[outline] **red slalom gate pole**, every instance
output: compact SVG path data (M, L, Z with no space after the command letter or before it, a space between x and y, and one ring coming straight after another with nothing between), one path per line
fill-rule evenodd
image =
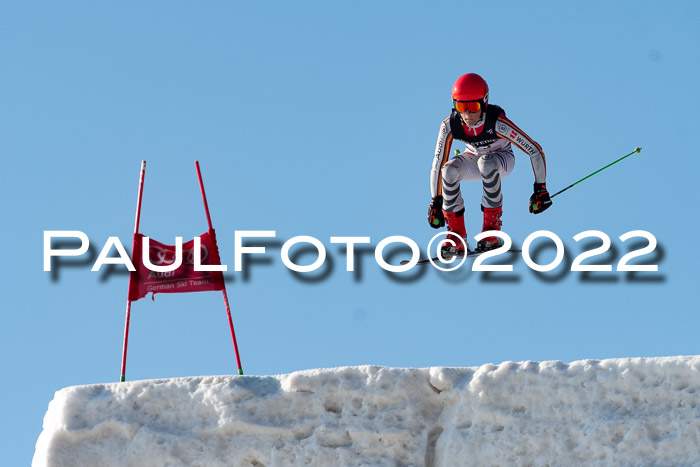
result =
M127 300L123 345L120 382L125 382L125 377L127 352L130 320L131 304L127 290ZM134 232L135 236L139 231L140 220L144 181L145 177L146 161L142 161L141 166L137 202ZM129 291L131 287L132 276L130 273L129 286ZM132 264L134 260L133 255L133 250L134 246L132 241Z
M227 295L225 283L224 282L222 293L224 301L234 348L235 356L239 375L243 375L243 372L238 347L234 329L228 297ZM209 229L213 231L213 227L206 196L201 173L199 162L195 160L195 163L198 179L202 196Z

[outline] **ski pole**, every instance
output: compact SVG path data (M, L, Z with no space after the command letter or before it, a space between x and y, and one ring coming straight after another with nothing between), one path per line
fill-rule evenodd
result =
M598 170L579 180L563 189L551 196L553 198L566 191L578 184L584 181L602 171L621 161L626 158L632 155L640 152L642 148L637 146L634 151L628 154L605 166Z

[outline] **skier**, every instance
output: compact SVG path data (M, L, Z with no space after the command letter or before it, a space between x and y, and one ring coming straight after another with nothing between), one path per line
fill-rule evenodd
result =
M551 206L552 202L546 187L546 161L541 147L507 118L504 110L495 104L488 105L489 89L485 80L479 74L469 73L458 78L452 89L453 108L450 116L441 123L430 177L432 201L429 207L428 218L431 228L442 228L447 222L448 236L441 249L442 256L447 259L464 254L467 237L464 220L464 203L460 189L460 181L465 180L473 181L481 180L483 185L481 208L483 212L483 231L501 230L502 203L501 180L509 175L514 167L515 159L511 146L511 142L529 155L535 178L534 191L530 198L529 211L534 214L541 213ZM478 241L476 251L487 251L502 246L502 240L493 235ZM454 139L467 143L465 151L449 159L452 143ZM464 243L458 238L452 236L460 236Z

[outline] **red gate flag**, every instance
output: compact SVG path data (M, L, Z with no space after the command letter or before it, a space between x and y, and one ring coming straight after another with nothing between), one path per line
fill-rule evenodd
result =
M198 161L195 161L195 165L209 230L199 237L200 243L199 252L195 248L195 239L181 245L181 256L177 256L177 247L163 244L148 238L147 261L143 257L146 237L139 233L144 181L145 177L146 161L142 161L141 166L133 239L132 260L135 270L130 273L126 311L120 382L125 380L128 341L132 302L144 297L150 292L155 296L156 293L176 293L220 290L223 297L239 375L243 374L230 308L222 271L226 267L222 267ZM194 266L221 266L215 271L196 271ZM163 271L178 261L182 262L171 271ZM150 262L149 267L144 262Z
M135 301L144 297L150 292L154 297L156 293L179 293L205 291L216 291L225 289L222 271L194 271L194 239L182 244L182 264L173 271L165 272L152 271L143 264L142 256L143 252L143 234L135 233L133 241L132 261L136 270L130 273L128 300ZM149 238L149 256L151 264L155 266L167 266L173 264L176 259L176 246L166 245ZM201 266L221 265L221 261L219 256L214 228L200 236L201 242Z

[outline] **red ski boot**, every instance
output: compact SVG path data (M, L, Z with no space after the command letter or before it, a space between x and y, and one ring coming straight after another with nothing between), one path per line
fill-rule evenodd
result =
M483 225L482 232L494 230L501 231L502 222L500 219L502 215L502 207L494 208L484 208L482 205L483 217ZM476 250L482 252L488 251L502 246L504 242L501 238L495 236L491 236L482 239L477 244Z
M444 242L441 247L441 254L444 259L450 259L456 256L461 256L467 253L468 249L467 242L467 235L464 220L464 208L457 213L443 211L449 232Z

